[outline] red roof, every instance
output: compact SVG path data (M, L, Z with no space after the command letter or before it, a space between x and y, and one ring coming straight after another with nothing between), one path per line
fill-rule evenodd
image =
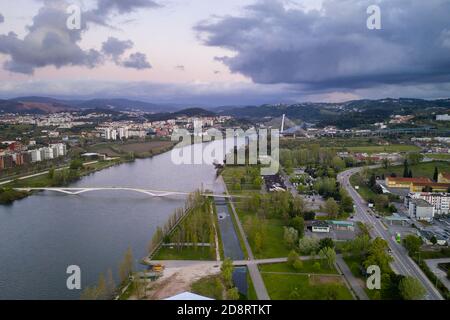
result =
M388 177L388 178L390 181L399 182L420 183L428 183L432 182L429 178L423 177L412 178L396 177Z

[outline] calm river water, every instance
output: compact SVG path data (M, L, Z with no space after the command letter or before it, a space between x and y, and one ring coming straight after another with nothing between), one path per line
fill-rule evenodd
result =
M163 225L174 209L184 205L184 197L160 198L151 198L142 194L120 191L102 191L73 196L43 192L14 203L10 206L0 206L0 299L79 299L80 291L71 291L66 288L66 268L70 265L81 266L83 287L96 283L100 273L105 273L110 267L117 276L118 265L129 245L133 250L134 256L137 261L146 254L147 245L157 227ZM216 173L213 165L176 165L172 163L170 152L149 159L137 160L133 163L125 164L107 169L86 177L70 186L103 187L107 186L138 187L161 190L194 191L202 186L206 189L215 189L220 192L221 186L216 180Z

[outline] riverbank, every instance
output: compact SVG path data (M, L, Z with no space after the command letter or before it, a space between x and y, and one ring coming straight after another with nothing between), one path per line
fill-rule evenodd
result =
M116 145L121 147L120 152L116 148L117 156L106 160L91 161L83 163L78 160L73 160L69 166L54 168L45 171L14 179L0 182L0 205L9 205L17 201L26 198L34 193L14 190L14 188L25 188L30 187L34 188L53 187L63 187L80 180L82 178L100 171L106 169L123 164L133 162L137 159L151 158L158 155L172 150L176 143L169 141L150 141L150 142ZM114 144L106 144L110 147Z

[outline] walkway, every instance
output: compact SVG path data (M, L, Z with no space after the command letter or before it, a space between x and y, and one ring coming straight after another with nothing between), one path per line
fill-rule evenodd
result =
M450 258L442 258L440 259L429 259L425 260L425 262L433 274L435 274L440 281L445 285L448 290L450 290L450 281L447 277L447 273L440 269L438 265L439 264L445 263L450 264Z
M369 298L366 293L360 279L356 278L352 273L348 266L341 255L337 255L336 259L336 263L348 283L353 291L359 299L360 300L369 300Z

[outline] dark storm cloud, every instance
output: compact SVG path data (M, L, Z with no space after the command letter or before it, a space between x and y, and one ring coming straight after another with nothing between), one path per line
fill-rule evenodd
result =
M145 69L149 69L151 68L151 64L147 61L147 58L145 54L139 52L131 54L126 60L124 60L122 64L124 67L137 69L140 70Z
M109 37L106 42L103 43L102 47L102 51L106 54L111 56L116 60L123 54L124 54L126 50L133 48L134 44L131 40L120 40L114 37Z
M4 20L4 16L0 13L0 23L3 23L5 19Z
M234 72L240 73L251 78L254 82L263 84L286 83L315 90L321 90L333 88L366 88L384 84L394 84L435 83L450 81L450 0L411 1L407 0L380 0L375 2L381 7L382 30L369 30L366 26L368 6L374 4L374 0L325 0L321 11L313 10L307 12L293 8L286 8L280 0L264 0L247 7L241 16L227 16L217 19L203 22L196 26L200 38L206 45L225 48L235 52L233 56L217 57Z
M9 56L8 60L3 64L3 68L12 72L27 74L33 74L36 68L51 66L59 68L65 66L83 66L92 68L104 62L105 58L112 58L119 65L129 67L143 68L150 67L144 54L130 57L129 61L122 63L119 58L126 50L133 47L133 43L129 41L121 41L115 38L109 38L103 45L102 52L94 49L83 49L79 44L82 39L83 34L88 28L88 23L99 23L104 24L105 19L111 14L122 14L132 12L142 8L159 6L152 1L136 0L98 0L98 8L95 15L92 11L82 13L81 26L79 30L70 30L67 26L68 15L67 10L70 2L58 0L42 0L43 5L33 19L31 25L27 26L27 34L21 39L14 33L0 35L0 52Z
M150 0L98 0L96 12L103 15L107 15L113 12L117 12L123 14L129 13L139 9L148 8L156 8L161 6L157 2Z
M48 66L52 65L58 68L69 65L80 65L90 67L94 67L102 61L100 52L92 49L88 50L83 50L78 44L81 39L81 30L69 30L66 26L67 14L63 6L50 4L41 8L33 20L32 24L27 27L28 32L22 40L13 31L6 35L0 35L0 53L8 54L10 59L5 62L3 66L6 70L19 73L32 74L36 68Z

